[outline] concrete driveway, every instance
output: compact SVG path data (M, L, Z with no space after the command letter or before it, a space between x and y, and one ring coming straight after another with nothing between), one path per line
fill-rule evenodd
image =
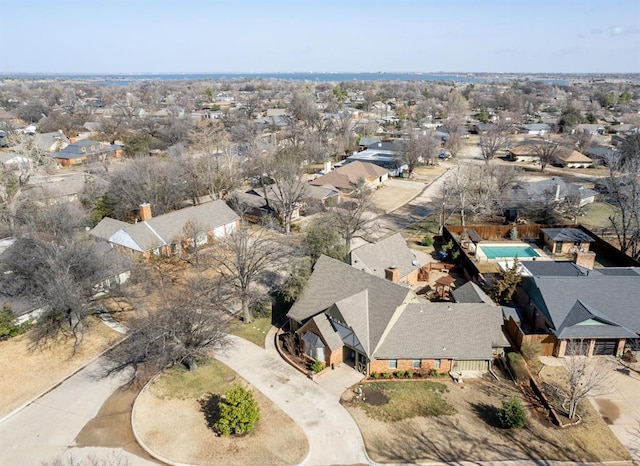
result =
M230 367L257 389L269 398L295 421L304 431L308 439L310 452L303 462L305 465L356 464L369 464L365 451L362 436L354 420L340 404L335 396L293 368L280 357L274 346L272 329L267 338L265 350L243 339L232 336L230 348L215 355L219 360Z
M591 397L590 401L594 407L598 411L622 444L627 447L637 464L640 464L640 374L632 370L628 371L610 359L603 359L603 363L607 365L611 370L612 388L605 393Z
M99 359L81 371L44 396L0 423L0 464L14 466L39 464L46 461L51 462L57 458L71 456L76 460L92 458L109 460L115 464L116 459L127 460L131 466L141 466L158 464L126 452L121 447L105 448L74 448L76 438L86 425L94 419L106 401L125 381L124 375L102 379L97 376L102 369L102 359Z

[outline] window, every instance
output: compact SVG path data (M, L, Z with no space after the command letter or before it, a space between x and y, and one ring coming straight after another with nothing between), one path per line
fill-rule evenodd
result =
M419 359L414 359L412 362L412 368L415 369L420 369L421 365L421 360Z
M439 359L435 359L434 362L434 369L440 369L441 364L441 360Z
M391 369L397 369L397 359L391 359L393 360L388 360L388 368Z

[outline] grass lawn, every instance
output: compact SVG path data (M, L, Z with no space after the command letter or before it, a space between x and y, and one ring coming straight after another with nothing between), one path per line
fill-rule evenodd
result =
M382 421L397 421L418 416L434 416L455 414L455 409L443 399L442 394L448 392L446 384L428 381L408 381L406 382L379 382L363 385L364 401L356 401L369 416Z
M255 319L248 324L238 321L233 322L230 329L230 333L245 339L263 348L264 348L265 337L271 326L271 317L261 317Z
M194 464L222 464L230 466L252 464L268 465L299 464L308 451L308 444L302 429L260 392L253 390L260 409L261 419L256 429L248 435L221 437L217 436L208 426L198 400L207 393L222 394L236 383L251 387L229 368L213 359L200 365L196 371L190 372L178 366L169 369L142 391L136 402L133 418L137 432L147 446L157 453L177 463Z
M604 202L595 202L584 206L584 215L578 218L578 222L588 227L592 227L603 228L612 226L609 220L609 216L614 215L616 211L616 207Z
M497 426L495 414L502 402L514 396L523 400L522 394L513 383L501 377L501 381L485 379L473 383L455 384L450 381L439 383L449 390L438 389L435 394L443 401L435 403L435 407L450 406L451 414L435 415L422 413L422 403L432 403L431 393L425 397L415 385L421 382L400 382L391 390L387 390L388 402L379 406L366 407L365 402L344 402L345 406L353 416L362 433L369 456L376 462L408 464L434 462L545 460L585 462L628 461L631 457L596 412L593 416L586 410L583 425L561 429L551 424L546 414L524 401L528 417L526 427L508 431Z

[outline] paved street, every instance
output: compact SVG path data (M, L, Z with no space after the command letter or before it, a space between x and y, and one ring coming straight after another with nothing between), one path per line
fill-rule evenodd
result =
M58 457L71 455L76 459L92 457L99 458L126 458L131 466L141 466L157 464L123 451L121 447L107 448L73 448L76 442L76 438L86 424L96 416L105 402L125 381L123 376L101 379L97 377L103 359L99 359L32 404L0 423L0 464L16 466L40 464L44 461L52 461Z

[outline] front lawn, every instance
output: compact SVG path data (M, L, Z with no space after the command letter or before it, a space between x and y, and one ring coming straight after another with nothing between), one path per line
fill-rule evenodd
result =
M522 394L511 381L503 379L499 381L485 379L473 383L455 384L451 382L435 383L436 387L442 385L445 389L425 390L421 381L385 382L363 385L365 400L344 403L361 430L369 456L376 462L409 464L435 462L544 460L555 461L573 461L578 463L616 461L629 461L629 454L595 412L586 412L582 425L561 429L551 424L546 413L524 401L527 412L527 423L523 429L506 430L499 428L495 421L496 412L503 402L514 396L523 401ZM378 387L371 406L367 405L366 388L372 385ZM450 414L434 415L434 408L450 408Z
M230 333L245 339L263 348L265 347L265 339L267 334L271 327L271 317L259 317L248 324L238 321L236 321L231 324Z
M455 414L455 409L444 400L442 395L448 391L447 385L441 383L428 381L411 381L403 382L398 381L394 382L378 382L362 385L363 395L362 399L353 401L370 416L376 419L384 421L398 421L419 416L434 416Z

